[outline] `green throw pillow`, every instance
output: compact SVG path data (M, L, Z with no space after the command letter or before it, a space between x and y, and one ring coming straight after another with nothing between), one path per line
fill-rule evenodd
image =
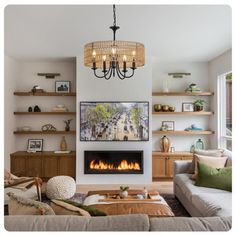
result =
M213 168L201 163L198 163L198 176L195 185L197 186L213 188L220 189L232 192L232 167L228 167L217 169L218 168Z
M90 207L74 201L68 200L61 200L63 201L74 206L82 209L86 211L92 216L106 216L107 214L98 209Z

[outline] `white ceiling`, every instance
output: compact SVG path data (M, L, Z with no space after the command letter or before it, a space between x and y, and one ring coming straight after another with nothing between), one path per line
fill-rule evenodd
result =
M146 55L156 56L159 60L169 60L208 61L231 48L232 41L231 28L231 10L228 6L222 5L192 5L188 6L182 5L131 5L127 6L121 5L117 5L117 23L121 28L118 32L117 39L133 41L139 41L145 44L146 50ZM33 6L21 5L15 6L11 5L5 8L5 53L14 57L19 58L70 57L83 55L83 47L85 43L97 40L108 40L112 39L112 32L108 27L113 24L112 11L112 6L104 5L75 5Z

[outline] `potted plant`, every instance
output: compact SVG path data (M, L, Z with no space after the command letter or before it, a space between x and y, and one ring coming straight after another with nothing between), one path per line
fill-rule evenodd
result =
M204 103L206 103L204 100L200 99L197 100L193 102L194 104L194 111L203 111L204 107Z
M128 196L128 192L129 188L128 186L120 186L120 193L119 194L121 198L124 198Z

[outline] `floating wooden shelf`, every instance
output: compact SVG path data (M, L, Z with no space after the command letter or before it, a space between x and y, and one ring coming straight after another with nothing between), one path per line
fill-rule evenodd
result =
M214 134L214 131L205 130L203 131L182 131L179 130L175 131L153 131L152 134L155 135L209 135Z
M153 91L152 96L211 96L215 94L212 92L191 92L193 93L189 92L154 92Z
M153 151L152 152L152 156L182 156L180 157L185 156L187 156L192 157L193 155L193 153L185 151L181 151L169 152Z
M71 133L71 135L76 134L76 131L74 130L70 130L72 131L14 131L14 134L25 135L36 134L40 134L45 135L43 134L50 135L66 134L70 135Z
M75 92L65 93L48 92L37 92L33 94L32 92L14 92L14 95L19 96L76 96L76 93Z
M76 115L76 112L14 112L14 115Z
M214 113L215 112L208 111L204 111L202 112L154 112L151 114L156 115L195 115L193 116L197 115L195 116L208 115L213 115Z

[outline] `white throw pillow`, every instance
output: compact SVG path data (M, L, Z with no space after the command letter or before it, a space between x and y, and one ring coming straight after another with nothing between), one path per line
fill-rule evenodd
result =
M222 149L211 149L207 150L195 149L194 153L199 155L208 156L218 157L222 157L223 155L224 150Z

